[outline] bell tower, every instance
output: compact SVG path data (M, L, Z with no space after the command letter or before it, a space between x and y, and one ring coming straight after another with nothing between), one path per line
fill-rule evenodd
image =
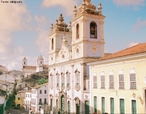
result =
M61 13L58 19L54 25L52 23L51 25L49 37L49 65L51 65L55 63L56 63L57 58L59 53L59 51L61 48L62 40L63 36L65 36L68 43L67 45L69 46L71 43L71 31L70 27L71 29L71 24L67 25L64 21L64 19L62 15Z
M104 55L104 20L105 16L102 13L102 6L103 5L99 4L97 9L96 10L96 6L91 3L91 0L83 0L82 4L78 8L75 6L73 11L74 13L74 15L71 21L72 25L72 53L73 59L75 59L85 57L103 57Z
M27 66L27 61L26 57L24 57L22 63L22 67Z

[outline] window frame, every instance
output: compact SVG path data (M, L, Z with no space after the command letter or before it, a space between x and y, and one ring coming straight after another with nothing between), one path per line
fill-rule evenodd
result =
M101 81L101 89L105 89L105 79L105 75L101 75L100 77ZM104 80L102 80L102 78L103 76L104 78L103 77Z
M97 39L97 23L93 21L91 22L90 23L90 38L93 39ZM92 26L94 30L94 35L93 37L91 32L93 31L91 31L92 27L91 29Z
M109 89L114 89L114 76L115 75L111 74L109 76ZM112 75L112 79L111 77Z
M136 73L131 73L129 74L130 84L130 89L137 89L137 84L136 81L137 83L136 78ZM134 76L135 79L133 81L133 78L131 82L131 77L133 77L134 74L135 78ZM135 87L132 86L135 85ZM133 76L131 76L131 75L132 75Z
M125 89L125 88L124 75L125 74L119 74L118 77L119 80L118 81L119 89ZM120 76L124 76L121 78L123 79L122 81ZM121 84L122 83L124 84Z
M78 22L76 25L76 39L79 39L80 36L79 31L80 33L79 27L80 29L79 24Z

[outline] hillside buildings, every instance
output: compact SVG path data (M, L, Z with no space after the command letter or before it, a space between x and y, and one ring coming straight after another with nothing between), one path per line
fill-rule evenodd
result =
M81 5L77 8L76 6L74 7L73 16L70 24L68 26L65 22L61 13L58 19L54 25L52 23L51 28L51 30L49 36L49 92L49 107L50 105L52 112L55 107L59 112L64 113L66 112L71 113L75 113L80 114L81 112L84 113L89 113L89 104L90 100L89 85L89 68L87 64L88 62L92 62L97 60L99 58L104 56L104 20L105 16L102 15L102 8L101 4L99 4L97 9L96 10L96 6L92 4L90 0L84 0Z

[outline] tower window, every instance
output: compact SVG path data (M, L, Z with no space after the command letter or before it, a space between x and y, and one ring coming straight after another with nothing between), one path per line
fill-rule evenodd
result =
M53 37L51 42L52 50L54 49L54 41Z
M79 37L79 24L77 24L76 27L76 39L80 38Z
M97 26L95 22L91 22L90 25L90 38L95 38L96 40L97 36Z

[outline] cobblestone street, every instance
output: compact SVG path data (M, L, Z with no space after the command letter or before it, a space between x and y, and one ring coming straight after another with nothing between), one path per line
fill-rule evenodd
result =
M21 109L16 109L10 108L12 109L8 109L10 110L6 113L9 114L27 114L29 113Z

